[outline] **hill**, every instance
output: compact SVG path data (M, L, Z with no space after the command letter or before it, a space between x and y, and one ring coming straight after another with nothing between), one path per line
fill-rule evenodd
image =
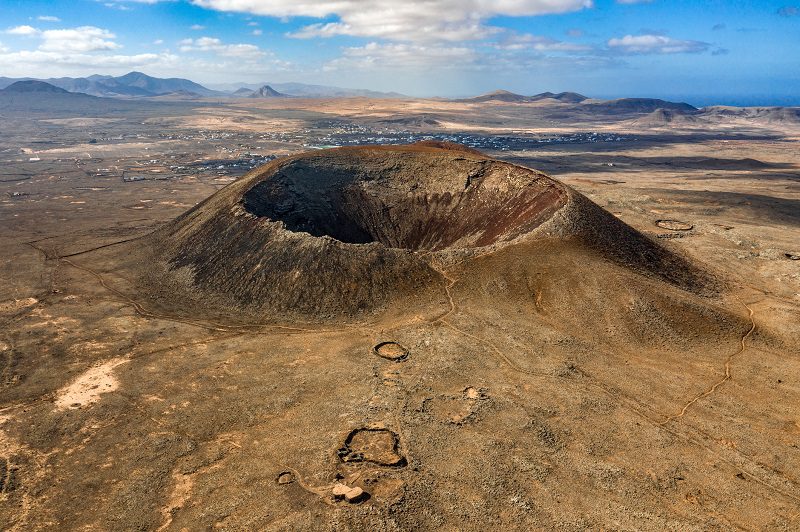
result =
M247 91L251 92L267 84L277 91L289 96L308 98L350 98L354 97L377 98L400 98L406 96L395 92L382 92L363 89L345 88L332 86L291 82L266 82L257 84L245 83L226 84L217 87L224 89L236 96L245 96Z
M4 89L2 89L2 92L9 93L35 93L58 94L67 94L70 92L48 83L34 80L26 80L24 81L18 81L13 83Z
M537 101L545 99L550 99L557 100L564 103L581 103L589 98L579 93L571 92L562 92L558 93L546 92L535 95L531 97L531 101Z
M138 88L152 95L156 95L172 93L182 91L195 94L202 96L214 96L219 94L215 91L210 90L201 85L186 79L178 78L169 78L165 79L152 77L140 72L132 72L122 76L99 81L98 83L104 83L108 84L113 82L114 85L129 88Z
M551 99L559 101L563 103L579 103L589 99L585 96L574 92L563 92L559 93L545 92L531 96L527 96L515 93L505 90L498 90L475 97L459 100L466 102L482 102L495 101L511 103L525 103L534 102Z
M669 111L675 111L687 113L697 112L698 109L686 103L679 103L671 102L659 99L645 98L623 98L614 100L585 102L581 105L594 112L607 113L651 113L661 109Z
M522 95L505 90L498 90L481 95L471 98L464 99L459 101L472 102L477 102L475 103L483 102L496 101L512 103L522 103L531 101L530 97Z
M233 92L232 95L234 97L248 97L252 95L255 91L251 89L245 88L247 87L242 87Z
M739 119L765 125L784 125L795 126L800 124L800 108L794 107L743 107L712 106L703 109L702 116L710 121L717 122L724 122L733 119Z
M689 113L682 111L659 108L654 111L646 115L629 121L627 125L649 128L685 126L691 126L698 123L698 112Z
M249 98L273 98L288 97L288 95L278 92L268 85L264 85L247 96Z

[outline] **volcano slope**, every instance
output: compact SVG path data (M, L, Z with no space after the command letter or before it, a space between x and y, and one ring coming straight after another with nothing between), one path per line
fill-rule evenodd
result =
M652 530L793 529L798 520L797 392L766 383L792 374L796 340L785 327L763 327L748 309L749 295L716 280L715 275L633 229L576 192L538 172L447 144L319 150L279 160L240 179L146 237L89 251L51 253L62 290L76 291L102 311L101 319L71 310L69 322L58 321L73 303L66 300L48 306L49 320L63 325L59 342L100 348L69 351L68 364L54 356L15 357L13 370L28 376L25 387L10 388L5 399L25 407L4 409L3 440L15 449L3 471L14 471L14 490L3 493L5 528L117 529L338 530L631 529Z

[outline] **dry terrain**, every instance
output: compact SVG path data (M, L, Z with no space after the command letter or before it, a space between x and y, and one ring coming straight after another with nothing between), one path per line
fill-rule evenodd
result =
M666 112L595 113L557 102L522 103L371 99L160 102L26 112L0 106L0 247L0 530L421 530L549 529L562 530L799 530L800 514L800 126L782 114L719 110L677 119ZM416 147L312 151L333 146L419 143Z

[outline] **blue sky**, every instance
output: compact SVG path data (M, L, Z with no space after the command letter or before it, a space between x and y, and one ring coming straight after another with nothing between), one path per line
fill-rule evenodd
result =
M573 90L597 97L646 96L680 99L696 103L800 103L800 0L755 1L623 0L73 0L0 0L0 75L44 77L121 74L135 69L156 76L186 77L208 85L242 82L295 81L397 91L417 96L463 96L501 88L527 94L545 91Z

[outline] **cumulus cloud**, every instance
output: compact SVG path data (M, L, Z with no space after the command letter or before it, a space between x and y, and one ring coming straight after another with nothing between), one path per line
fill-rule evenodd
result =
M630 34L620 38L612 38L607 42L607 46L614 51L627 54L664 54L687 53L700 53L708 50L710 45L704 42L691 40L680 40L661 35L646 34L634 36Z
M39 21L52 22L59 22L62 20L61 19L55 16L50 16L45 15L41 16L36 17Z
M48 30L41 32L42 43L39 48L43 51L66 52L88 52L117 49L122 47L113 41L116 36L110 31L92 26L84 26L76 28Z
M205 29L206 27L202 25L198 24L195 24L191 26L190 25L190 29L194 31L200 31Z
M41 31L29 25L20 25L22 26L13 27L6 30L5 33L12 35L29 36L38 35Z
M138 68L160 62L176 65L178 57L168 54L139 54L131 55L72 53L53 52L38 50L23 50L7 53L0 53L0 68L7 72L28 75L38 72L51 72L60 68L69 67L68 72L72 72L72 67L108 70Z
M122 47L113 41L116 36L107 30L91 26L85 26L73 28L48 30L43 31L28 25L12 27L4 32L8 34L23 36L38 36L42 41L38 49L45 51L53 51L62 52L66 51L79 52L87 52L118 49Z
M342 56L327 63L324 67L325 71L358 69L369 70L423 69L432 68L463 68L475 63L478 55L469 47L456 47L431 46L403 43L393 43L383 44L372 42L364 46L358 47L349 47L344 49Z
M313 24L296 31L292 36L302 38L344 35L374 38L383 38L398 41L457 41L484 38L499 30L485 25L485 21L496 16L527 16L574 11L593 6L593 0L406 0L401 2L396 0L372 0L366 9L363 0L275 0L267 2L260 0L193 0L194 4L210 9L284 18L297 16L317 18L338 17L339 21Z
M255 59L268 55L258 47L250 44L224 44L219 38L206 37L202 37L197 39L185 39L180 42L180 51L185 52L212 52L218 55L228 57L235 57L247 59Z
M198 73L221 80L227 80L232 76L262 79L276 72L294 68L291 64L269 55L256 61L244 60L240 57L191 57L170 53L145 53L128 55L112 53L100 53L48 52L40 50L9 51L0 44L0 70L4 75L14 77L49 77L87 75L96 73L113 74L121 74L134 70L142 70L156 76L169 77L180 76L195 79Z

